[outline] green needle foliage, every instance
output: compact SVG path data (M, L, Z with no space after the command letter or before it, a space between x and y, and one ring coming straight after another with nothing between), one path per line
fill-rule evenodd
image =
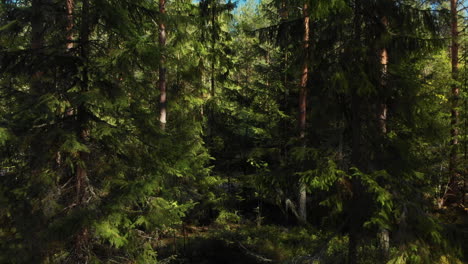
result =
M467 261L466 240L467 108L466 40L463 1L459 0L457 37L452 34L449 1L391 0L267 0L263 1L185 0L4 0L0 2L0 263L266 263L462 263ZM453 38L460 43L459 73L454 75L448 48ZM306 188L307 222L300 218L299 188ZM160 71L164 69L167 98L160 102ZM456 152L456 183L451 181L449 159ZM158 117L163 104L167 111L167 125L162 129ZM298 121L306 115L305 128ZM457 145L451 135L458 131ZM461 89L455 99L453 87ZM165 31L165 46L159 43ZM452 123L455 111L459 122ZM444 203L451 194L452 204ZM454 195L451 186L459 186Z

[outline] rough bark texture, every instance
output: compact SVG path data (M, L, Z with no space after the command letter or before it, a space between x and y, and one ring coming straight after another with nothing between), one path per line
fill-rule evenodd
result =
M389 256L390 242L390 238L389 229L381 228L378 235L381 253L382 262L385 263L387 262ZM380 57L381 71L380 84L383 94L387 88L388 62L389 58L388 53L386 47L383 47L380 51ZM384 138L387 133L387 117L388 107L385 98L379 103L378 123L378 127L382 138ZM379 169L385 169L385 155L383 145L379 151ZM385 29L388 27L388 19L385 17L382 18L382 23Z
M306 147L305 137L306 129L307 105L307 86L309 71L309 49L310 31L309 24L310 20L309 15L308 4L304 2L303 9L303 24L304 28L303 43L303 47L304 59L302 69L300 85L299 106L299 138L303 147ZM300 183L299 192L299 214L302 222L307 222L307 196L306 187L304 183Z
M165 65L166 59L164 54L164 50L166 45L166 27L164 21L164 16L166 13L166 0L159 0L159 10L162 17L159 21L159 44L163 52L163 53L160 59L159 72L159 79L160 101L160 119L159 117L161 127L164 131L166 125L167 119L167 102L166 79L166 69Z
M73 14L74 10L74 0L66 0L66 7L67 13L66 22L67 20L66 29L66 49L67 51L71 50L74 46L73 39L73 31L72 31L74 27L74 18Z
M380 51L381 76L380 81L380 85L383 92L386 88L387 84L386 80L388 71L388 54L387 50L384 46ZM387 104L385 100L381 100L379 107L378 119L379 131L384 136L387 132L387 116L388 108ZM385 17L381 20L385 27L389 26L388 25L388 22L386 18Z
M457 109L459 105L459 98L460 90L458 84L453 84L452 87L451 126L451 144L450 142L451 149L449 163L449 181L448 188L443 198L443 204L448 205L461 202L461 192L460 187L461 177L457 170L458 168L458 133L459 113ZM459 42L458 19L458 11L457 13L458 0L450 0L451 12L451 55L452 77L454 81L458 80L459 68Z

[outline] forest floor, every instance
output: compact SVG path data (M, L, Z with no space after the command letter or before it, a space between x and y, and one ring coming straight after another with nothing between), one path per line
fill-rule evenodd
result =
M345 234L314 229L313 227L266 225L258 226L254 223L235 224L231 223L215 223L207 226L183 225L163 235L157 244L158 248L158 253L162 263L189 264L236 264L240 263L245 264L278 263L288 264L323 263L346 263L348 247L348 238ZM380 257L380 251L376 239L364 238L367 243L362 243L358 251L359 264L375 264ZM452 263L461 264L464 262L457 259L450 260L445 256L440 256L440 262L445 264ZM397 249L391 248L391 254L405 263L408 263L399 256Z
M224 263L228 264L241 263L245 264L264 263L312 263L312 260L326 259L326 263L338 263L345 258L347 239L340 235L334 235L311 231L301 227L288 228L277 226L258 226L251 224L244 225L232 224L227 224L223 226L215 225L202 227L196 226L183 226L179 229L167 234L158 241L158 251L161 259L165 259L167 263L190 263L199 264Z

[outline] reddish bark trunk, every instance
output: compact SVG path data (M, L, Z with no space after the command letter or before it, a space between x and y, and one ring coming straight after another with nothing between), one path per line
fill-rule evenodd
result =
M159 44L163 53L160 58L159 73L159 79L160 101L160 127L164 130L166 125L167 119L167 101L166 80L166 69L165 65L166 59L164 54L164 50L166 45L166 27L163 21L166 13L165 4L166 6L166 0L159 0L159 9L161 16L159 23Z
M308 11L308 4L304 2L303 9L303 24L304 28L303 43L304 60L303 64L300 84L299 107L299 139L301 140L301 144L305 147L306 122L307 112L307 86L309 71L309 51L310 31L309 24L310 20ZM299 193L299 214L302 221L306 222L307 220L306 200L307 196L306 187L304 183L301 183Z
M461 201L460 175L457 170L458 168L458 133L459 113L457 109L459 105L459 98L460 90L458 84L453 84L451 92L452 93L451 120L451 141L450 143L451 149L449 161L449 181L448 188L443 198L442 203L445 205L460 203ZM459 65L459 42L458 19L458 13L457 8L458 4L458 0L450 0L451 14L451 55L452 77L454 81L458 81Z
M83 70L81 78L81 92L87 92L89 88L88 66L89 60L89 37L90 33L89 14L89 0L83 0L82 11L82 19L80 33L80 56L83 62ZM80 151L78 154L78 162L76 163L75 184L75 202L77 207L84 207L88 196L88 174L87 165L89 157L89 153ZM75 256L72 257L79 263L87 263L89 258L88 255L88 248L90 237L89 231L85 225L75 236ZM89 141L90 132L87 124L88 118L85 105L82 103L77 110L77 135L80 139L81 142L85 143Z

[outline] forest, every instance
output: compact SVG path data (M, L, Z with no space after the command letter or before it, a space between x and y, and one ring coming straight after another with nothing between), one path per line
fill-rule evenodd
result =
M114 263L133 264L236 264L276 263L293 264L371 264L468 263L468 1L457 0L0 0L0 264L110 264Z

